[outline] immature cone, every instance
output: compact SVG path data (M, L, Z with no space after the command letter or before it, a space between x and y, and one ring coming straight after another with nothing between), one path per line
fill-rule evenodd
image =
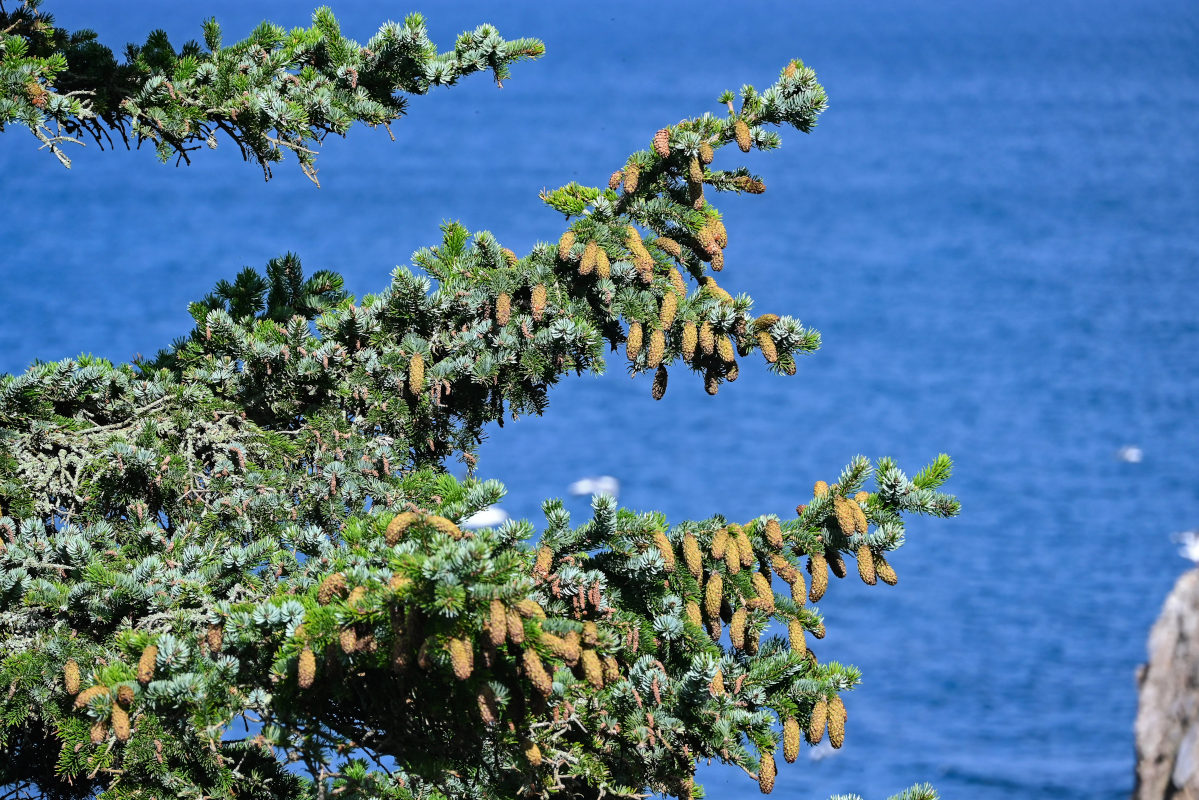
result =
M507 610L505 615L506 621L507 635L509 640L516 644L523 644L525 640L525 634L523 621L520 615L515 611L511 610Z
M798 755L800 743L800 734L798 721L793 717L789 717L784 721L783 728L783 745L784 757L787 763L794 763Z
M679 296L673 291L669 291L664 294L659 312L659 318L662 330L669 330L672 326L677 313Z
M92 744L100 744L107 738L107 724L102 720L97 720L91 727L89 733L89 737Z
M688 620L698 627L702 627L703 621L698 603L689 599L685 604L685 613Z
M839 493L834 495L833 501L834 505L834 513L837 524L841 531L846 536L850 536L856 531L856 520L851 507L855 505L846 500Z
M806 733L806 738L809 743L813 745L818 744L823 738L826 724L828 709L828 702L826 697L821 696L818 700L813 708Z
M894 569L886 560L882 554L875 554L874 559L876 575L889 585L893 586L897 584L897 575Z
M700 161L704 164L710 164L714 158L714 151L710 143L705 141L700 144L698 151Z
M616 190L623 178L623 173L620 169L612 173L608 183L609 189Z
M676 560L672 545L664 532L660 530L654 530L653 534L653 538L655 545L662 554L665 565L668 572L673 572L676 565Z
M624 170L624 191L626 195L634 193L637 189L639 178L639 166L634 163L629 163Z
M579 274L585 276L590 274L594 271L596 264L596 256L598 249L597 243L591 239L585 246L579 265L578 270Z
M452 669L457 680L467 680L473 672L473 650L469 641L462 638L451 638L448 647Z
M647 354L647 365L652 368L656 368L661 363L665 350L665 335L663 331L659 329L655 329L651 334Z
M843 744L845 735L846 709L840 696L835 694L828 704L828 716L827 723L830 743L835 748L840 748Z
M868 532L869 523L861 504L866 501L856 499L851 502L847 502L853 515L855 524L855 530L859 533L864 534ZM859 495L864 494L860 492Z
M747 176L738 176L734 181L734 185L738 188L750 194L763 194L766 189L764 182Z
M721 359L727 363L735 363L736 359L734 348L730 338L722 335L716 338L716 345L718 354Z
M737 119L734 124L734 138L740 150L746 153L750 151L752 144L751 133L749 128L744 120Z
M154 676L158 651L158 647L152 644L145 647L139 659L138 665L137 678L142 685L145 685L152 681Z
M739 525L730 525L730 533L735 533L742 567L751 567L756 560L753 546L744 528Z
M798 572L787 558L777 552L770 556L771 565L777 575L787 583L793 583L798 576Z
M823 479L815 482L813 491L814 497L819 497L823 496L829 492L829 485Z
M365 596L366 594L366 587L358 586L351 591L346 601L347 604L351 609L358 610L358 605Z
M661 236L655 240L656 245L674 258L679 258L682 253L682 246L675 240L669 237Z
M769 578L759 571L752 574L752 582L756 595L757 607L772 613L775 608L774 597Z
M114 734L117 740L123 742L128 741L131 732L130 727L130 720L127 711L119 706L114 704L111 713L111 722Z
M869 498L869 492L865 491L858 491L854 496L854 501L860 505L866 503Z
M652 143L655 153L662 158L667 158L670 152L669 145L669 129L664 128L656 132Z
M826 628L823 621L819 621L812 630L813 635L818 639L823 639L826 634Z
M836 577L841 578L845 577L847 573L847 569L843 558L840 552L834 548L828 546L824 553L825 559L828 564L829 568Z
M682 546L683 558L688 570L694 578L698 581L702 579L703 566L702 557L698 542L692 534L689 532L684 534Z
M539 746L531 740L525 739L522 745L524 755L528 763L535 768L540 767L542 763L542 755Z
M737 540L730 535L724 551L724 560L729 573L733 575L739 574L742 561Z
M713 233L716 245L720 248L726 248L728 244L728 239L727 230L722 221L718 218L712 218L709 223Z
M780 320L779 315L768 313L755 318L754 325L755 330L762 331L767 330Z
M416 353L412 357L409 364L408 383L409 392L413 395L419 394L423 391L425 367L423 358L420 353Z
M607 656L602 660L603 670L603 677L606 683L620 680L620 671L618 662L611 656Z
M760 791L764 794L770 794L774 787L777 771L773 754L769 750L762 753L759 770L759 781Z
M651 395L656 400L661 400L665 393L667 388L668 378L668 373L665 366L659 365L656 370L655 375L651 389Z
M311 687L314 681L316 669L315 660L315 656L310 648L305 647L302 651L299 657L297 675L300 688L306 689Z
M689 163L688 180L693 184L703 184L704 173L703 169L698 158L692 158Z
M781 359L781 367L784 373L789 376L794 376L797 371L797 366L792 356L788 355Z
M558 248L558 256L559 260L565 262L571 260L571 252L576 240L576 233L572 230L566 230L559 239Z
M734 648L741 650L745 650L745 631L747 615L747 610L743 607L739 607L733 614L729 626L730 640Z
M818 553L809 557L808 564L808 570L812 577L809 595L810 602L817 602L823 597L828 585L828 565L823 553Z
M868 544L864 543L858 547L856 555L859 575L865 584L872 585L876 584L876 572L874 556Z
M511 310L511 296L506 292L501 292L496 299L496 322L501 326L506 326L510 320Z
M64 686L68 694L73 695L78 694L80 687L80 671L77 662L73 659L68 659L63 668L64 680Z
M339 637L339 644L343 652L347 654L355 652L358 647L358 636L355 627L351 625L340 630Z
M604 279L609 279L611 276L611 266L609 258L606 252L603 248L599 248L596 253L596 265L595 270L598 277Z
M717 668L714 676L709 686L709 689L712 696L719 696L724 694L725 690L723 674L721 669Z
M790 649L797 655L803 657L808 651L806 640L805 630L801 622L793 619L788 622L788 634Z
M604 684L603 671L599 658L595 651L591 649L584 649L581 655L581 661L585 678L591 686L597 689L602 689Z
M703 183L689 182L688 187L689 196L691 207L697 210L703 208L705 201L703 191Z
M546 305L547 296L546 287L542 284L536 284L531 291L531 310L534 321L539 322L542 320Z
M395 545L402 537L407 528L419 521L420 516L417 512L406 511L398 514L391 520L385 531L385 542L390 546ZM335 573L327 578L322 584L318 594L318 601L323 605L328 604L336 596L340 596L345 587L345 577L339 573ZM338 586L335 581L341 581ZM329 583L332 579L336 583Z
M769 363L774 363L778 360L778 355L775 343L773 339L767 331L759 331L756 336L760 348L765 360Z
M479 690L477 696L477 700L480 716L485 725L491 726L498 722L500 712L497 699L493 689L489 684L484 683Z
M128 709L131 705L135 697L134 690L128 684L123 684L118 688L117 697L117 703L123 708Z
M715 337L710 323L705 320L700 326L698 333L698 343L704 354L711 355L715 349Z
M566 664L573 667L577 664L581 656L580 637L577 632L571 632L563 639L564 645L562 657Z
M698 335L696 326L693 321L689 320L684 323L682 338L682 355L686 361L691 362L694 357L695 351L698 341Z
M705 587L704 606L704 611L709 621L719 619L721 604L723 597L723 579L719 572L713 572L710 576Z
M784 543L780 524L777 519L771 518L767 520L762 532L767 542L773 549L778 550L782 549Z
M444 516L436 515L427 515L423 520L430 526L456 540L461 539L464 534L460 528L453 522Z
M629 361L635 361L641 349L643 336L642 327L639 322L630 322L629 332L626 344L626 355Z
M518 263L518 259L514 251L508 248L503 248L501 250L505 263L510 267L514 267Z
M219 624L210 624L207 629L206 640L209 650L215 653L221 651L223 644L223 626Z
M536 601L526 598L517 602L515 607L517 611L522 617L529 618L545 619L547 615L542 607Z
M793 602L799 605L805 605L808 599L807 594L808 592L805 580L801 572L795 570L795 580L790 582L792 598Z
M533 570L533 574L537 577L543 579L547 577L552 566L554 554L551 548L543 544L538 549Z
M544 697L549 697L552 692L552 680L546 671L536 650L530 647L525 649L522 654L522 662L525 673L536 690Z
M712 276L705 276L703 279L703 285L710 295L716 299L726 304L732 304L734 299L727 291L720 287Z
M594 621L585 621L583 627L581 641L589 647L595 647L598 643L598 627Z
M507 638L507 612L502 602L498 599L492 599L490 603L489 629L490 640L493 646L498 647L504 644Z
M709 369L705 374L705 391L710 395L715 395L719 392L720 378L719 373L713 369Z
M97 697L110 694L109 690L106 686L100 685L96 685L84 690L76 696L73 707L77 710L84 707L93 699Z

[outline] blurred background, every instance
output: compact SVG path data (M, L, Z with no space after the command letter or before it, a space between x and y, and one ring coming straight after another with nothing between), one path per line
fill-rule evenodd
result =
M482 75L413 101L393 144L381 129L326 142L317 190L289 160L269 183L227 143L178 170L143 152L75 149L67 172L20 127L0 136L0 373L89 351L118 361L155 352L191 327L185 305L242 268L294 250L308 269L339 269L356 295L380 290L417 247L436 242L443 219L490 231L519 253L558 237L564 223L536 194L572 180L598 186L661 126L717 107L721 89L768 85L792 56L816 68L831 105L811 136L784 130L782 151L746 157L770 188L762 197L715 197L731 235L722 286L757 297L756 312L791 313L824 332L825 345L788 380L747 365L739 381L708 398L698 378L677 373L663 402L651 400L649 375L629 380L617 355L607 377L567 379L552 395L549 413L490 431L478 473L507 483L506 512L540 521L539 503L587 475L618 477L622 505L684 518L791 515L817 479L832 480L852 455L893 455L910 474L941 450L954 456L958 520L912 520L907 546L893 558L901 584L868 588L853 578L834 584L821 604L829 632L817 654L862 667L864 683L847 698L849 733L843 750L809 749L779 776L775 795L809 799L852 790L873 798L928 779L948 798L1124 798L1133 788L1134 667L1145 658L1145 637L1171 584L1188 566L1172 536L1199 525L1199 11L1193 0L909 2L608 3L333 2L346 34L365 42L382 21L420 9L442 50L463 30L492 21L506 37L539 36L548 46L542 61L519 65L501 90ZM61 27L95 29L114 52L161 26L179 46L215 14L233 42L265 18L287 26L307 24L315 0L207 0L170 4L100 0L47 0ZM738 769L701 769L712 798L749 798L759 791ZM569 498L580 522L589 499ZM736 163L727 149L715 166Z

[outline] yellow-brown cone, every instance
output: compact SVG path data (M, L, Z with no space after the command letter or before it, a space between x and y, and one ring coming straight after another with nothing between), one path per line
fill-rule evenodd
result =
M518 263L518 259L514 251L508 248L504 248L501 250L505 263L510 267L514 267Z
M603 248L599 248L596 253L596 265L595 270L598 277L602 279L608 279L611 275L611 264L607 253Z
M724 559L727 569L731 575L735 575L740 572L742 559L740 555L739 546L736 538L730 535L724 550Z
M461 539L464 534L458 526L446 517L435 515L427 515L424 521L432 527L456 540Z
M868 544L864 543L858 547L856 555L859 575L865 584L872 585L876 585L876 572L874 556Z
M145 647L139 659L137 677L140 684L145 685L152 681L155 673L158 646L152 644Z
M358 586L351 591L346 601L347 605L354 610L358 610L358 605L365 596L366 594L366 587Z
M501 326L507 325L510 319L511 313L511 296L506 292L501 292L496 299L496 322Z
M473 650L469 641L463 638L451 638L448 647L452 669L457 680L467 680L473 672Z
M682 355L686 361L691 362L694 357L695 351L698 341L697 327L693 321L689 320L684 323L682 338Z
M656 132L653 138L652 145L655 152L660 158L666 158L670 155L669 142L669 129L664 128Z
M790 649L797 655L802 657L806 654L807 648L805 630L801 622L794 619L788 622L788 634Z
M868 532L869 523L864 511L860 502L856 501L847 502L854 516L855 526L855 530L859 533L864 534Z
M790 582L791 588L792 600L799 605L805 605L807 601L807 588L805 580L801 572L795 571L795 580Z
M313 684L316 670L315 657L311 649L306 646L301 652L298 661L297 675L299 687L305 689L310 688Z
M684 534L682 547L683 557L688 570L694 578L698 581L702 579L703 566L702 557L698 542L692 533L689 532Z
M828 705L827 697L821 696L817 701L812 710L807 731L805 737L810 744L814 745L819 743L823 738L827 721Z
M710 164L714 158L714 151L710 143L705 141L700 144L698 151L700 161L704 164Z
M669 330L672 326L677 313L679 296L673 291L668 291L663 296L659 314L660 325L663 330ZM672 271L677 273L677 269Z
M774 597L769 578L761 572L754 572L752 576L752 580L756 595L757 607L763 609L769 613L773 613L775 606Z
M609 189L616 190L620 184L623 178L623 171L617 170L612 173L608 183Z
M710 295L721 302L727 304L733 304L733 296L721 287L720 287L713 277L709 275L703 278L703 285Z
M835 748L839 749L844 743L846 719L846 709L840 696L835 694L828 704L828 716L827 723L830 743Z
M746 153L750 151L752 144L751 132L748 126L744 120L738 119L734 124L734 138L740 150Z
M830 547L825 550L824 556L831 572L839 578L844 578L848 572L843 558L840 552L834 548Z
M531 291L531 310L533 318L536 322L540 322L543 318L546 305L547 297L546 287L542 284L536 284Z
M679 258L682 253L682 246L675 239L663 236L655 240L656 245L674 258Z
M480 716L485 725L491 726L498 722L500 712L497 699L494 691L489 684L485 683L480 687L477 696L477 700Z
M651 389L651 395L656 400L661 400L666 391L668 382L668 373L665 366L659 365L656 370L654 380Z
M552 680L546 671L536 650L530 647L525 649L522 654L522 662L525 673L536 690L544 697L549 697L552 692Z
M787 583L793 583L798 573L796 569L787 558L778 553L773 553L770 557L771 564L776 574Z
M856 531L856 520L853 514L850 502L837 493L833 497L835 519L843 535L850 536Z
M723 674L721 669L718 667L710 684L709 689L712 696L719 696L724 694L725 690Z
M875 569L877 576L889 585L893 586L897 584L897 575L894 569L886 560L882 554L875 554Z
M767 542L774 550L781 550L784 544L781 526L777 519L771 518L767 521L762 531Z
M496 647L503 645L507 638L507 612L502 602L498 599L492 599L489 608L489 631L491 643Z
M423 357L419 352L412 356L409 364L408 383L409 392L413 395L419 394L423 391L424 383L425 367Z
M111 713L111 722L113 731L117 740L123 742L128 741L131 733L129 716L126 710L114 704Z
M655 530L653 534L654 543L661 553L668 572L673 572L676 565L676 560L673 548L668 538L662 530Z
M543 579L547 577L552 566L554 555L553 550L548 546L543 544L538 549L533 570L533 574L537 577Z
M809 595L810 602L817 602L823 597L828 585L828 564L822 552L809 557L808 570L812 577Z
M105 721L101 720L97 720L91 727L89 733L89 737L92 744L100 744L107 738L107 725Z
M705 382L705 391L710 395L715 395L719 392L720 378L719 373L715 370L709 369L705 374L704 378Z
M209 624L205 637L210 652L216 653L221 651L223 644L223 626L219 624Z
M597 689L602 689L604 684L603 673L603 669L596 651L592 649L584 649L581 655L581 662L585 678L590 685Z
M116 702L123 708L128 709L134 700L135 694L133 688L127 684L123 684L118 689Z
M723 579L719 572L713 572L710 576L705 587L704 608L708 621L719 619L721 603L723 596Z
M693 184L703 184L704 173L703 169L698 158L693 158L689 161L688 180Z
M583 625L581 640L584 644L590 647L595 647L598 643L598 625L593 621L585 621Z
M626 195L634 193L638 187L640 167L634 163L629 163L624 170L624 191Z
M754 322L754 328L759 331L767 330L779 321L779 316L775 314L771 314L767 313L757 317Z
M745 631L747 615L747 610L743 607L739 607L733 614L729 626L730 640L734 648L739 650L743 650L745 646Z
M698 603L692 600L688 600L685 604L685 613L687 618L690 622L698 627L702 627L703 621Z
M723 248L727 247L728 243L728 239L727 230L722 221L718 218L713 218L710 223L713 231L715 241L718 247Z
M526 618L530 618L545 619L547 615L541 605L528 597L517 602L515 608L520 615Z
M853 499L860 504L864 504L868 501L869 497L869 492L865 491L860 491L855 494Z
M606 682L612 682L620 680L620 671L618 662L612 656L608 656L603 659L603 677Z
M826 628L822 620L816 624L816 625L812 630L812 634L818 639L823 639L826 634Z
M64 665L63 669L64 679L64 686L68 694L73 695L78 694L80 687L80 671L77 662L73 659L68 659Z
M720 358L727 363L735 363L736 359L734 347L730 338L726 336L718 336L716 340L717 351Z
M698 343L704 354L711 355L715 349L715 336L709 322L705 320L699 327L698 338Z
M760 791L764 794L770 794L774 788L777 771L774 759L773 753L769 751L762 752L759 770L759 781Z
M742 567L749 567L753 565L756 559L753 546L744 528L739 525L731 525L730 532L735 534Z
M516 644L523 644L525 640L525 632L522 618L518 613L509 609L506 613L507 631L508 639Z
M814 497L819 497L823 496L829 492L829 485L823 479L815 482L813 491Z
M636 322L630 323L628 337L626 343L626 355L629 361L635 361L641 349L643 335L641 323Z
M389 523L385 531L385 540L388 545L394 545L402 538L404 531L420 519L420 515L415 512L408 511L397 514ZM336 596L340 596L345 586L345 577L340 573L335 573L324 581L318 593L318 600L322 605L327 604ZM328 582L336 576L340 576L340 588L337 588L336 581L332 584Z
M665 352L665 335L663 331L659 329L655 329L651 334L649 344L647 351L647 365L653 369L660 365Z
M572 230L567 230L561 235L558 245L558 256L559 260L565 262L571 260L571 252L576 240L576 233Z
M798 721L793 717L789 717L784 721L783 728L783 745L784 757L787 763L794 763L798 756L800 744L800 734Z
M73 706L76 710L84 707L93 699L97 697L110 695L110 691L106 686L100 685L96 685L84 690L76 696Z
M522 743L523 753L527 762L534 768L540 767L542 763L542 754L540 749L536 742L527 739Z
M585 246L579 265L578 270L579 274L585 276L590 274L595 270L598 245L594 240L589 240Z
M778 360L778 355L775 343L773 339L767 331L759 331L757 334L757 339L762 353L765 359L768 363L774 363Z
M340 630L339 637L339 644L343 652L347 654L355 652L358 646L358 636L355 627L351 625Z

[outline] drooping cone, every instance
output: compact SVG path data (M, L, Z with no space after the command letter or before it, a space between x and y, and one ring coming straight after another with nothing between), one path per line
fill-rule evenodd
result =
M510 320L511 310L511 296L506 292L502 292L497 296L496 303L496 322L501 326L506 326Z
M689 196L691 207L697 210L703 208L705 201L702 183L689 182L688 185Z
M158 651L158 647L152 644L145 647L139 659L137 677L140 684L145 685L152 681L154 676Z
M465 533L453 522L444 516L436 515L427 515L423 520L430 526L456 540L461 539Z
M765 192L766 188L764 182L753 178L749 176L738 176L734 181L734 185L741 190L751 194L761 194Z
M814 497L820 497L826 495L829 491L829 485L824 480L819 480L815 482L813 491Z
M576 240L576 233L572 230L567 230L561 235L558 245L558 257L560 261L566 262L571 259L571 252Z
M757 317L754 322L754 329L760 331L767 330L780 320L779 315L768 313Z
M668 374L666 367L660 365L657 368L651 390L652 397L656 400L661 400L667 390Z
M864 583L871 585L876 585L876 572L874 555L868 544L864 543L858 547L856 555L858 570L860 576Z
M662 235L655 240L656 245L674 258L679 258L682 253L682 247L676 240Z
M72 706L77 710L84 707L97 697L110 695L110 691L106 686L100 685L95 685L84 690L77 695Z
M826 628L822 620L816 624L816 625L812 630L812 634L818 639L823 639L826 634Z
M799 576L798 572L788 559L780 553L773 553L770 557L770 562L776 574L783 580L789 584L794 583L795 579Z
M530 765L535 768L540 767L542 763L542 754L537 743L529 739L525 739L522 745L524 757Z
M837 524L844 536L852 536L856 529L856 520L852 510L851 506L855 505L848 501L837 492L833 497L834 507L834 513Z
M79 692L80 686L80 671L77 662L73 659L68 659L63 668L64 678L64 686L68 694L75 695Z
M626 195L634 193L638 186L640 167L634 163L629 163L624 170L624 191Z
M405 531L419 520L421 515L411 511L405 511L398 514L390 521L385 531L385 541L390 546L395 545L402 537ZM345 577L340 573L334 573L323 582L318 593L318 600L322 605L326 605L336 597L340 597L345 588Z
M480 688L477 695L477 700L480 716L485 725L491 726L498 722L500 711L497 698L493 689L488 683L484 683Z
M589 647L594 647L598 645L598 625L593 621L584 621L581 637L581 641Z
M840 578L844 578L848 572L843 558L840 552L834 548L828 547L825 551L824 556L829 568L836 577Z
M611 682L620 680L620 671L619 664L613 656L608 656L603 659L603 677L606 682Z
M800 744L800 734L798 721L793 717L789 717L784 721L783 728L783 743L784 757L787 763L794 763L798 756Z
M584 276L589 275L594 271L596 264L596 257L598 246L594 240L589 240L585 246L579 265L578 270L579 274Z
M652 143L655 153L662 158L666 158L670 155L669 140L669 129L664 128L656 132Z
M710 143L705 141L700 144L698 151L700 161L704 164L710 164L714 158L714 151Z
M116 702L123 708L128 709L131 705L135 697L134 690L127 684L123 684L118 688Z
M647 354L647 363L649 367L656 368L661 362L665 352L665 335L663 331L659 329L655 329L651 334Z
M719 572L713 572L710 576L705 587L704 606L705 613L709 621L719 619L721 604L723 597L723 579Z
M425 367L423 357L419 352L412 356L409 364L408 383L409 392L413 395L418 395L423 391L424 383Z
M339 645L344 653L349 654L356 651L358 644L358 636L355 627L351 625L340 630L339 637Z
M553 550L548 546L543 544L538 549L533 570L533 574L537 577L543 579L547 577L552 566L554 555Z
M695 351L698 341L698 335L695 323L688 319L684 324L682 338L682 355L686 361L691 362L694 357Z
M774 788L777 771L774 759L773 753L769 751L762 752L759 770L759 781L760 791L764 794L770 794Z
M792 600L799 605L805 605L807 601L807 588L805 580L801 572L795 571L795 580L790 582L791 588Z
M848 504L853 514L855 523L855 529L858 533L863 534L868 533L869 523L861 503L855 499L854 501L849 501Z
M688 570L696 581L702 580L703 567L702 556L698 542L692 533L689 532L684 534L682 547L683 557Z
M679 270L675 267L670 267L669 279L673 288L679 299L686 297L687 293L687 285Z
M693 184L703 184L704 173L703 169L698 158L692 158L689 163L688 180Z
M806 640L805 630L802 624L797 620L793 619L788 622L788 634L790 649L797 655L802 657L808 651Z
M784 544L782 532L780 524L778 520L774 518L769 518L763 529L764 536L768 544L775 550L781 550Z
M546 287L542 284L536 284L531 291L531 309L533 318L536 322L540 322L543 317L546 305L547 297Z
M366 587L358 586L351 591L346 601L348 606L354 610L358 610L358 604L365 598L366 592Z
M698 627L702 627L703 621L698 603L692 600L688 600L685 604L685 613L689 621Z
M720 375L718 371L714 369L709 369L705 374L704 378L705 382L705 391L710 395L715 395L719 392L720 379Z
M698 338L698 342L701 349L705 355L711 355L715 349L715 336L710 323L706 320L699 326Z
M881 553L876 553L874 557L876 575L889 585L893 586L897 584L897 575L893 567L889 564Z
M463 638L451 638L448 647L452 669L457 680L467 680L473 672L473 650L469 641Z
M732 304L734 300L731 294L718 285L714 278L710 275L703 278L703 285L710 295L721 302L727 304Z
M607 253L603 248L599 248L596 253L596 265L595 270L598 277L602 279L609 279L611 276L611 264Z
M771 587L769 578L761 572L754 572L752 576L752 580L756 595L757 607L770 613L773 613L775 606L773 591Z
M505 615L508 640L516 644L523 644L525 640L525 634L523 621L520 615L516 611L508 609Z
M726 567L731 575L735 575L739 573L741 568L741 560L738 543L734 537L730 535L727 542L724 552L724 559Z
M769 333L765 331L759 331L756 336L760 348L767 363L775 363L778 358L777 348L773 339Z
M725 690L723 674L721 669L717 668L714 676L709 686L709 689L712 696L719 696L724 694Z
M298 684L301 688L306 689L311 687L314 681L316 669L314 653L310 648L306 647L301 652L298 661L297 676Z
M672 545L664 532L660 530L655 529L653 533L653 538L655 545L662 554L668 572L673 572L676 565L676 560Z
M669 330L672 326L677 312L679 296L673 291L668 291L663 295L662 302L659 313L659 319L662 330Z
M747 615L747 610L743 607L739 607L733 614L729 626L730 640L734 648L740 650L744 650L745 646L745 631Z
M814 745L819 743L823 738L826 725L828 709L828 702L826 697L821 696L817 701L812 711L805 737L810 744Z
M734 138L740 150L747 153L750 151L752 144L751 132L748 126L744 120L738 119L734 124Z
M809 556L807 567L812 578L808 597L812 602L817 602L823 597L828 585L828 564L822 552Z
M507 638L507 612L502 602L498 599L491 599L489 610L489 632L491 643L496 647L503 645Z
M630 362L636 361L641 349L643 336L642 325L638 322L630 322L629 332L626 343L626 356Z
M514 251L508 248L502 248L502 255L507 266L514 267L518 264L518 259Z
M223 644L223 625L217 624L209 624L205 638L210 652L217 653L221 651Z
M722 335L716 338L716 342L717 352L720 358L727 363L735 363L736 359L734 347L730 338Z
M865 491L858 491L855 495L853 499L860 505L864 504L868 501L869 497L869 492Z
M517 602L515 606L516 611L523 617L533 619L545 619L547 615L542 606L530 598L525 598Z
M760 630L748 627L746 632L745 645L745 650L748 655L757 655L760 645Z
M797 371L797 366L793 357L788 354L781 359L780 365L783 372L789 376L794 376Z
M107 725L105 721L101 720L97 720L92 725L89 732L89 737L92 744L100 744L107 738Z
M544 697L549 697L552 692L552 681L545 669L537 652L531 646L522 652L522 662L526 675L536 690Z
M612 173L608 183L609 189L616 190L620 184L623 178L623 171L617 170Z
M118 705L114 704L111 711L111 722L114 734L117 740L123 742L128 741L131 733L129 716L126 710L122 708Z
M603 673L603 669L596 651L592 649L584 649L581 655L581 661L585 679L596 689L602 689L604 684Z
M835 748L839 749L843 744L845 735L846 715L846 709L840 696L835 694L828 704L828 718L827 723L830 743Z
M709 223L713 231L715 243L720 248L726 248L728 244L728 239L727 230L721 219L713 217Z
M731 532L735 532L739 554L741 562L741 566L747 568L752 566L756 560L754 548L743 526L738 525L734 526L730 526Z

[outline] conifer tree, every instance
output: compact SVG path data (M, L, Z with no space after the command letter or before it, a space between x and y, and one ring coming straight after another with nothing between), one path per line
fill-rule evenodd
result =
M954 516L959 503L939 490L952 468L944 454L910 477L891 460L854 457L840 473L797 493L796 516L668 522L660 513L620 509L608 495L594 497L591 518L576 524L558 499L544 502L544 520L466 531L461 522L504 496L502 484L477 477L475 452L486 424L545 409L551 387L569 372L602 372L609 357L652 375L653 396L693 374L713 395L754 358L784 377L821 344L819 334L791 316L754 312L752 299L717 284L729 236L712 201L718 193L763 193L764 181L736 162L738 153L779 147L778 127L810 132L827 101L813 71L795 59L767 89L724 93L721 110L662 127L599 188L571 183L541 197L568 221L560 239L519 256L490 235L450 224L377 294L351 298L334 272L306 273L293 253L223 282L190 308L195 328L153 358L120 365L89 357L39 364L0 379L0 687L0 790L13 797L455 798L704 796L693 774L705 759L739 767L768 794L804 745L853 735L841 696L859 681L859 671L817 654L825 629L817 604L851 558L866 584L897 582L889 555L904 543L904 515ZM453 51L438 55L417 16L384 28L364 47L342 37L329 10L317 10L311 28L286 32L266 22L241 43L225 48L215 21L179 52L158 32L119 65L89 32L65 33L28 1L0 15L0 125L22 124L66 165L70 138L124 136L181 159L221 131L266 172L289 151L312 177L316 147L327 133L392 122L405 111L403 98L484 69L503 80L511 63L543 52L535 39L504 40L488 25L460 37ZM928 785L900 793L901 800L935 798ZM469 467L464 481L446 471L455 458Z

